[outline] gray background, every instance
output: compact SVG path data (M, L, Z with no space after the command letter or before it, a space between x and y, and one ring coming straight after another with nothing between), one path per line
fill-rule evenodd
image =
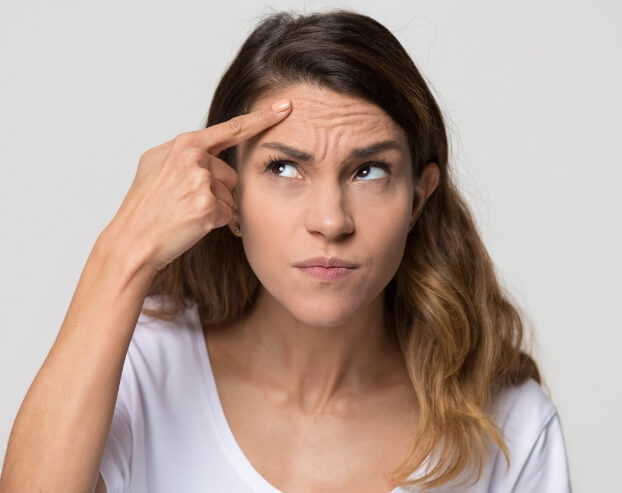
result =
M215 84L260 15L280 8L306 12L334 7L352 8L379 19L401 40L431 85L447 117L454 165L503 283L522 308L535 336L534 350L562 419L575 491L611 491L619 474L622 404L620 373L622 249L619 214L622 209L621 133L622 37L617 25L622 13L619 2L596 1L500 2L493 1L271 2L234 1L220 2L84 2L74 1L38 2L4 3L0 20L0 206L1 217L0 282L0 460L3 456L13 419L62 322L82 267L97 235L112 218L132 181L140 153L185 131L198 129L204 123Z

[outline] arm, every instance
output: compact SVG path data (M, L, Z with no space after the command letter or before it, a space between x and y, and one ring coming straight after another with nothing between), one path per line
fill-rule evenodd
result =
M2 493L17 491L47 491L88 492L93 491L113 413L124 361L141 307L152 279L153 271L142 266L138 254L134 258L122 257L118 252L128 252L109 236L110 231L104 231L96 243L86 263L64 321L50 352L32 383L18 412L9 440L0 487Z
M288 104L283 107L256 111L198 131L181 134L172 140L145 152L141 157L135 179L114 219L99 237L87 261L59 333L41 368L32 383L17 414L9 440L0 485L0 493L29 492L46 492L89 493L104 486L98 473L110 429L125 359L141 308L155 273L194 245L214 228L224 226L231 220L234 203L232 192L237 183L237 173L226 163L216 157L221 151L253 136L282 120L292 107Z

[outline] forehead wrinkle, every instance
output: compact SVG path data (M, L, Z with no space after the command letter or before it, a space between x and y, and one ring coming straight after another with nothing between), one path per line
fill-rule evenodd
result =
M316 127L316 130L320 130L316 135L324 137L316 140L316 147L320 147L323 151L321 156L316 155L315 159L317 163L323 161L329 153L335 154L337 160L344 160L349 156L352 149L357 148L363 148L375 142L379 142L389 140L394 140L404 144L404 149L408 148L404 132L390 121L376 121L357 122L354 126L348 122L333 126L328 125ZM305 145L304 148L309 154L314 154L313 149L307 149ZM320 145L320 142L325 142L325 146Z
M311 135L315 136L313 145L309 145L308 142L296 147L314 156L316 163L320 163L326 159L327 155L333 153L342 158L349 154L350 148L363 147L371 141L393 140L402 141L402 135L395 135L395 127L386 119L378 119L377 113L369 112L374 114L375 119L361 119L356 116L363 115L368 116L364 111L345 116L338 113L329 121L325 118L316 116L313 120L307 119L303 123L307 130L301 133L311 140ZM322 149L318 154L317 149Z
M250 139L256 141L253 147L260 148L264 147L261 143L270 142L276 142L310 155L316 164L320 164L330 155L335 156L335 161L343 161L349 158L351 151L356 148L364 148L373 143L392 140L405 144L406 140L403 132L396 134L395 130L400 128L392 125L388 122L383 122L379 125L372 122L364 125L347 123L338 126L320 125L304 120L295 121L290 127L280 126L281 132L277 127L272 131L267 132L257 139ZM285 121L282 125L286 125Z
M295 109L292 113L292 117L296 112L298 117L319 128L330 128L344 126L365 126L376 127L380 122L385 126L390 126L389 117L380 112L374 111L371 109L363 109L356 111L352 111L345 113L339 108L330 107L325 110L309 109L311 108Z
M329 90L319 89L305 90L302 95L296 88L289 91L289 98L292 102L292 112L283 122L252 138L249 143L253 147L261 141L277 141L313 155L317 164L323 162L330 153L344 158L351 148L363 147L372 141L389 140L393 139L403 143L406 141L404 132L383 109L368 101L337 94ZM269 101L260 99L252 107L268 105Z

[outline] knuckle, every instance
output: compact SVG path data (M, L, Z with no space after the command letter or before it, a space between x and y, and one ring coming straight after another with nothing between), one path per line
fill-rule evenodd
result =
M145 168L150 159L149 151L145 151L140 157L138 163L138 168L141 169Z
M202 172L196 174L193 179L193 190L201 190L205 191L205 189L210 190L212 185L213 180L213 176L209 170L201 170Z
M258 114L258 118L260 122L264 122L269 121L273 118L274 118L274 112L273 112L266 110L260 110Z
M186 133L181 133L176 136L173 140L173 148L178 149L190 146L191 141L191 137L190 133L184 132Z
M139 165L145 165L145 163L147 163L151 161L154 156L155 152L154 149L148 149L141 154L139 160Z
M214 224L210 221L209 220L205 220L201 223L203 236L208 234L215 229L215 228Z
M196 147L185 147L183 150L183 155L185 160L189 162L194 164L201 163L203 158L203 154L204 154L202 150Z
M221 214L219 224L219 226L223 226L229 223L233 218L233 213L231 208L225 208L225 209Z
M236 134L240 133L242 131L243 127L243 122L241 116L236 116L228 121L227 124L227 128L231 133Z
M194 201L194 205L199 215L202 216L209 215L212 208L212 199L210 195L205 193L198 193L195 197Z
M228 208L225 208L218 206L211 208L210 213L205 216L205 222L210 231L216 228L221 227L225 225L230 222L233 217L232 211Z
M146 173L155 166L156 160L154 155L148 151L140 156L137 167L137 173Z

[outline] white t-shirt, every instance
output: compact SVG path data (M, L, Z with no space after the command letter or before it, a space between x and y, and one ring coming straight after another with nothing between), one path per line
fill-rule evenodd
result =
M240 449L230 428L220 402L196 306L192 305L174 321L166 322L141 314L130 344L123 371L112 423L100 468L108 493L156 493L281 493L278 489L262 477ZM487 463L481 480L474 486L446 487L432 491L469 493L498 492L570 492L566 454L560 421L555 408L535 381L529 380L520 386L506 390L495 402L496 414L495 421L503 431L511 456L511 468L506 475L506 464L501 452L496 453ZM419 492L416 488L397 487L391 493ZM145 306L153 306L154 298L148 298Z

